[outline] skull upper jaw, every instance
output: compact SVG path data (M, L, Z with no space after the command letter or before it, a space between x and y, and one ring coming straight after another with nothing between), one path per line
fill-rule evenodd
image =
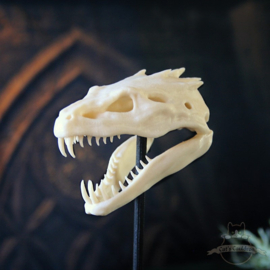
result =
M123 113L121 116L116 113L103 113L99 119L91 119L78 115L59 115L55 122L54 129L54 135L58 138L63 138L77 136L107 137L121 135L123 134L136 135L149 138L158 138L168 133L168 132L182 128L187 128L198 133L207 133L209 129L205 121L205 118L200 115L193 116L183 113L173 118L168 116L165 112L164 115L154 116L146 113L140 117L131 111L130 113Z

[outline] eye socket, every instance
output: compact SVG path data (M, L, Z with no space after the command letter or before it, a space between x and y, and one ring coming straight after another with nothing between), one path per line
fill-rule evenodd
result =
M164 98L160 96L151 95L147 97L149 98L147 99L149 99L155 102L166 103L166 102L165 98Z
M192 110L192 105L188 102L187 102L184 104L186 108L190 110L191 108Z
M106 110L106 111L113 112L128 112L133 110L133 101L131 97L129 96L122 96L119 98L109 106Z

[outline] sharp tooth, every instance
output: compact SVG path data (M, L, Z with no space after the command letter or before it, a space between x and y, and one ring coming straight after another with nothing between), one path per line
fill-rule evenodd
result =
M114 136L111 136L110 138L110 142L113 143L113 140Z
M91 143L92 137L91 136L87 136L87 140L89 145L92 146L92 141Z
M104 199L106 200L109 199L109 198L105 191L101 188L100 189L100 190Z
M117 135L118 139L121 139L121 135Z
M108 174L110 173L106 174L106 179L110 179L109 180L110 183L113 178L114 180L114 175L110 175Z
M103 183L107 186L111 185L110 184L107 180L103 180Z
M75 155L73 149L73 137L69 137L64 139L65 141L66 146L67 144L67 148L70 154L74 159L75 157Z
M134 179L137 175L132 172L134 171L130 171L131 174L133 178Z
M115 174L115 171L110 167L109 166L108 170L111 174Z
M83 140L83 136L79 136L79 142L81 147L84 147Z
M76 136L76 142L79 142L79 136Z
M100 189L98 185L99 184L96 184L96 188L95 192L97 196L101 197L102 195L100 191Z
M114 179L114 176L108 176L106 173L105 177L107 182L111 184L113 179Z
M132 180L127 177L125 177L125 179L129 185L130 184L132 183Z
M118 159L113 155L112 159L114 163L119 163L119 159Z
M110 182L108 180L109 178L105 175L104 174L104 178L102 182L106 185L108 185L106 186L110 185Z
M60 151L63 156L67 157L65 150L64 142L64 138L58 138L58 146Z
M145 164L141 159L140 162L144 169L146 166L148 165L146 164Z
M111 166L115 169L117 169L117 165L116 165L112 163L112 165Z
M92 202L90 198L87 193L84 183L83 179L81 182L81 193L83 198L86 203L92 204Z
M100 144L99 143L100 137L96 137L96 143L99 147Z
M103 137L103 141L105 145L106 143L106 141L107 137Z
M122 191L126 188L120 180L119 183L119 184L122 190Z
M118 193L114 185L111 186L111 187L113 195L114 197L117 193L118 195Z
M149 162L153 159L150 158L146 155L145 157L149 164Z
M138 173L138 174L143 170L141 169L137 166L136 165L136 169Z
M95 193L93 189L93 184L91 180L89 180L88 183L88 191L90 196L93 203L97 203L99 202L98 198L97 198Z

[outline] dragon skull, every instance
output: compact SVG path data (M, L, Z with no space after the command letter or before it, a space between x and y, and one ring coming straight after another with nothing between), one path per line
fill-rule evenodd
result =
M208 128L207 123L209 119L209 110L197 89L204 83L198 78L178 78L186 70L182 68L173 70L167 70L147 76L144 69L134 75L111 85L91 87L84 98L61 110L55 122L54 133L58 140L58 144L61 154L66 156L64 143L74 159L73 145L78 141L82 147L84 135L91 146L93 136L98 146L101 137L106 144L108 137L112 143L113 138L122 134L134 135L117 148L110 158L107 171L100 183L94 190L92 181L88 180L88 194L83 181L81 183L82 196L85 202L85 213L96 215L106 215L134 199L165 177L180 170L205 153L209 148L212 142L213 132ZM149 149L154 139L162 136L171 131L186 128L197 133L194 137L171 148L152 159L146 156L147 162L141 161L142 169L136 167L137 173L132 171L136 163L135 159L136 153L136 135L147 138L147 149Z

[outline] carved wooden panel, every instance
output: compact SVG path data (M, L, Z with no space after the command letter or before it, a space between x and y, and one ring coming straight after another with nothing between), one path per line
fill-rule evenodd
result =
M104 219L85 215L79 188L80 177L98 179L104 173L106 156L97 151L97 147L83 151L76 149L78 160L61 158L52 132L55 119L60 109L81 98L85 95L89 87L96 84L107 84L137 72L136 65L127 58L96 39L93 35L85 32L77 27L58 35L46 46L40 46L40 50L29 59L25 59L22 68L9 80L1 91L0 102L1 132L1 155L0 159L1 193L1 222L0 265L1 269L88 269L87 265L91 265L91 269L102 269L111 264L112 257L106 261L102 260L104 255L111 252L111 242L116 240L118 233L122 237L132 238L132 225L121 229L113 229L114 219L120 219L128 209L123 210ZM2 39L9 39L16 43L14 39L18 29L4 25L1 35ZM126 257L120 264L125 265L130 257L132 244L124 245L119 249L120 255ZM7 10L3 7L1 16L5 17ZM17 9L10 7L14 13ZM19 35L17 39L24 38ZM19 13L24 10L20 8Z

